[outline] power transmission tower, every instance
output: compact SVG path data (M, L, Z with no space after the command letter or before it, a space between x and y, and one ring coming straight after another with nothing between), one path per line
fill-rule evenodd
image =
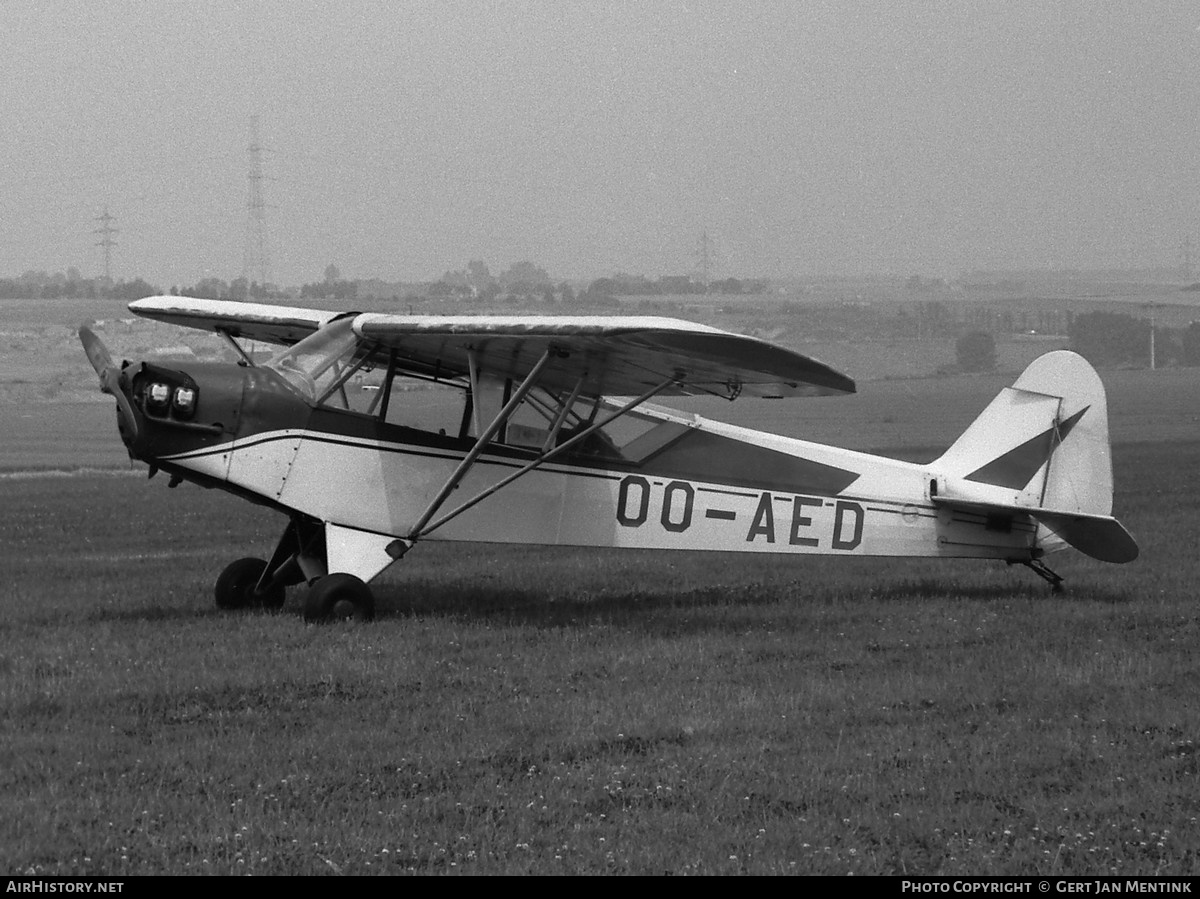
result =
M1156 370L1156 349L1155 316L1156 304L1152 302L1143 304L1143 305L1149 312L1149 366L1151 370Z
M248 150L250 158L248 176L249 187L247 208L248 212L244 249L242 276L248 281L256 281L262 289L269 281L269 271L266 232L266 206L263 196L264 173L262 160L264 148L259 139L259 116L251 116L251 140Z
M112 237L120 231L112 226L112 222L116 220L110 214L106 204L102 215L98 216L95 220L101 223L101 227L94 229L93 233L101 235L101 239L95 244L104 249L105 269L105 278L107 282L112 283L111 266L112 249L118 244Z
M706 229L701 234L698 245L697 253L701 271L701 278L706 293L709 289L711 269L715 260L715 252L713 243Z

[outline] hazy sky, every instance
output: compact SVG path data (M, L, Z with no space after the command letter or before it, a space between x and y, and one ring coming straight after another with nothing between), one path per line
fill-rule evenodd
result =
M646 2L234 2L0 1L0 277L35 269L104 272L96 219L107 205L117 229L113 276L143 276L162 287L241 274L247 227L250 117L260 118L270 274L283 285L317 280L331 261L348 277L430 279L479 257L496 272L527 258L561 278L589 278L621 271L654 275L696 271L701 231L712 236L719 276L837 273L953 274L972 268L1079 267L1177 264L1187 234L1200 245L1200 5L1193 0L1117 2L911 2L650 0Z

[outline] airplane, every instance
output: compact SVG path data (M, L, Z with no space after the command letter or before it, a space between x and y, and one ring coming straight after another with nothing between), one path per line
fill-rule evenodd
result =
M235 559L218 575L214 590L217 607L280 609L289 586L306 585L305 620L370 619L375 613L370 581L425 540L818 555L991 559L1026 566L1059 591L1064 579L1046 565L1045 557L1068 546L1101 561L1126 564L1138 556L1137 542L1112 514L1113 490L1106 399L1102 380L1081 356L1058 350L1039 357L934 462L919 464L747 429L652 404L660 396L787 398L854 393L854 380L815 359L760 339L671 318L640 316L443 316L337 312L246 302L155 295L128 304L138 317L216 333L237 353L237 362L124 362L119 366L89 327L79 329L83 345L105 391L116 399L118 430L131 458L170 475L170 487L185 481L226 491L280 511L288 521L270 557ZM279 348L268 359L258 344Z

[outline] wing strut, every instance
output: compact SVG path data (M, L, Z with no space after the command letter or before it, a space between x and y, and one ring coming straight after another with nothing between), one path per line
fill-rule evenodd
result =
M566 401L561 403L561 406L552 422L545 442L542 448L543 454L548 453L551 449L571 408L574 404L582 390L586 379L586 375L580 377Z
M483 426L481 418L480 385L480 374L476 348L471 347L467 352L469 371L469 379L470 393L472 400L471 407L474 426L477 434L483 434ZM543 361L547 358L543 355Z
M569 439L548 451L544 451L527 464L476 495L427 526L424 525L432 515L432 510L427 513L408 536L409 541L420 539L522 476L569 449L609 423L647 401L677 381L678 376L672 376L598 421L594 421ZM472 451L477 458L474 449L481 447L478 442ZM456 470L455 474L460 480L462 475ZM467 458L475 461L470 454ZM444 488L445 494L450 493Z
M414 540L425 531L425 526L470 469L478 457L482 453L493 436L534 386L538 377L553 353L552 348L547 348L517 389L484 431L480 432L474 445L452 473L449 478L419 518L407 539ZM476 380L472 371L472 381Z
M255 367L255 363L247 352L233 337L227 329L219 327L213 329L235 352L239 356L242 363L249 367Z

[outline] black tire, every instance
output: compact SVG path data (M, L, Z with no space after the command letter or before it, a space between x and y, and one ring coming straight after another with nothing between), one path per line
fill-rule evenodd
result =
M305 620L312 622L323 622L343 620L368 621L374 617L374 599L369 587L358 577L344 573L335 573L318 578L311 587L306 598L304 613Z
M279 610L287 597L283 585L278 585L261 594L255 592L255 588L267 566L264 560L251 557L234 561L223 570L215 583L214 594L217 606L225 610L232 610L250 608L262 608L272 610Z

